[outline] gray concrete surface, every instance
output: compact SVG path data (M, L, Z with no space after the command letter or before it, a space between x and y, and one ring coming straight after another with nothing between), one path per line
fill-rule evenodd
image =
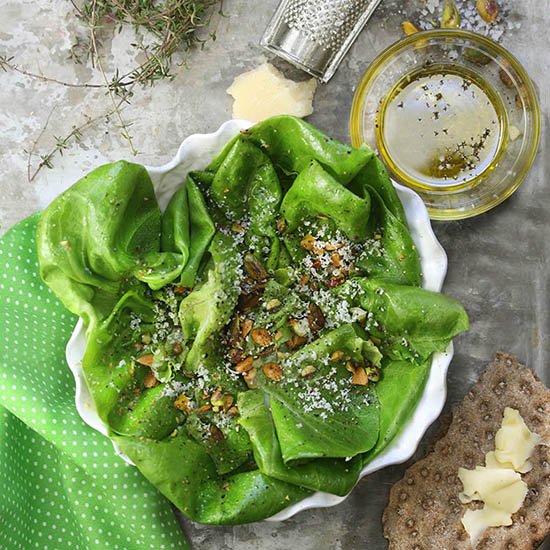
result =
M48 150L55 135L63 136L89 116L95 117L109 108L108 99L101 92L34 81L12 72L0 73L0 181L3 196L0 202L0 232L47 203L56 194L94 166L108 160L123 158L149 164L162 164L172 157L181 141L191 133L212 131L231 116L231 101L225 92L235 75L258 64L262 55L257 43L278 0L224 0L226 17L219 22L217 41L192 54L173 82L162 82L154 87L138 91L123 115L130 122L139 154L133 158L113 123L86 129L82 141L54 159L54 169L42 171L32 184L27 181L27 156L25 152L39 135L49 113L55 107L50 123L36 146L39 153ZM462 397L497 349L513 352L550 382L550 324L549 311L550 195L546 187L550 183L549 126L550 104L550 14L548 0L519 0L510 3L511 15L521 26L507 31L502 41L525 65L541 91L543 134L538 158L528 178L516 194L492 212L467 221L434 224L435 230L449 257L449 271L444 290L464 302L472 320L470 332L455 341L456 354L450 370L447 409ZM272 550L293 548L307 550L366 548L370 550L386 549L381 527L381 516L391 484L400 478L405 466L396 466L372 475L362 481L347 500L336 508L306 511L282 524L264 523L233 527L207 527L181 521L196 549ZM20 67L72 82L96 82L101 79L96 70L68 61L68 51L78 26L68 0L0 0L0 55L14 56ZM385 0L331 82L318 88L312 122L341 139L348 140L347 120L355 83L377 52L401 36L400 23L420 7L423 0ZM132 63L133 53L126 44L128 37L125 33L103 43L110 54L104 59L108 68ZM426 437L416 456L425 449Z

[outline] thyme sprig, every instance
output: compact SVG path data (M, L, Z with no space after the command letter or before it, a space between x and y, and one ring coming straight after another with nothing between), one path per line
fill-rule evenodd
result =
M76 36L68 58L77 63L89 63L100 72L103 82L81 83L69 82L31 71L21 67L10 57L0 54L0 70L13 71L33 79L72 88L84 88L105 89L112 107L99 116L92 118L84 114L85 122L78 126L73 125L71 131L64 137L54 137L55 146L45 154L37 154L37 147L46 130L53 112L49 114L44 126L28 152L27 174L29 181L33 181L42 169L52 167L54 157L64 151L71 143L80 141L84 129L104 119L109 122L112 115L116 116L119 133L128 143L132 154L137 154L130 131L131 124L122 117L123 104L129 104L137 88L152 85L161 80L174 78L174 66L180 67L186 58L176 64L173 60L175 54L184 54L196 46L202 47L208 40L216 40L215 29L205 34L200 31L211 26L215 6L219 6L218 13L222 16L222 0L70 0L86 32ZM116 68L110 74L103 61L101 38L107 32L118 32L128 25L134 29L135 41L131 44L141 55L143 61L125 73ZM41 159L34 171L31 165L34 157Z

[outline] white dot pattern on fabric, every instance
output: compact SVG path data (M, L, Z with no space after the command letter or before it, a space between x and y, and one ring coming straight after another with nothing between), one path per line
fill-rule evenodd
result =
M3 334L0 357L0 549L73 548L81 549L184 548L188 547L169 504L135 469L125 464L114 452L110 441L84 424L78 415L74 403L74 381L65 361L64 348L76 321L64 308L40 280L35 249L35 233L39 216L35 215L11 229L0 241L0 324Z

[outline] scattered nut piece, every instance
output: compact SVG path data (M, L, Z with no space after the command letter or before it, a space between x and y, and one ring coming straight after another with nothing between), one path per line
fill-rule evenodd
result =
M238 364L241 360L244 353L243 350L239 349L231 349L229 353L229 359L232 364Z
M183 348L180 342L176 342L173 346L173 353L177 355L179 355L183 350Z
M243 360L239 361L236 366L235 370L239 373L246 373L250 371L253 367L253 358L254 357L250 356Z
M252 340L257 344L264 347L268 346L272 343L272 339L270 334L268 330L264 329L253 329L250 333Z
M155 387L159 384L159 382L156 378L152 371L148 372L144 380L144 387L148 389Z
M312 374L316 371L316 367L312 366L313 365L308 365L301 369L300 376L304 378L311 375Z
M199 414L206 412L212 409L212 405L209 403L207 403L196 409L196 412Z
M495 21L497 17L499 12L499 8L496 0L477 0L476 5L478 12L484 21L491 23Z
M263 280L267 278L267 272L262 264L252 253L248 252L245 256L244 261L244 267L248 275L253 279L258 281Z
M401 24L403 32L408 36L416 33L420 31L419 30L418 27L411 22L409 21L403 21Z
M289 324L292 330L297 336L304 337L309 333L309 324L307 319L290 319Z
M174 402L174 406L178 409L185 413L189 414L191 411L191 401L188 397L183 394L181 394Z
M150 333L143 333L141 337L141 342L146 345L150 344L152 340L152 337Z
M441 28L459 28L461 24L460 16L456 7L452 0L446 0L441 19Z
M222 431L214 425L211 425L209 429L210 433L210 439L214 441L220 441L224 439L224 436Z
M300 246L306 250L308 251L312 251L316 242L315 238L310 234L307 234L300 242Z
M250 370L246 371L243 377L247 385L250 389L253 389L257 387L257 384L255 380L257 372L256 368L252 367Z
M294 335L286 342L289 349L293 350L303 345L307 342L307 338L298 335Z
M233 396L229 394L225 394L223 397L223 405L224 411L228 412L230 408L231 409L234 402L234 398Z
M281 305L281 301L278 299L274 298L274 299L269 300L266 305L266 309L269 311L270 311L277 308Z
M244 339L249 334L251 330L253 325L253 321L249 319L245 319L242 323L241 330L241 335Z
M284 218L279 218L276 223L276 229L279 234L282 234L286 228L287 226L286 222L285 222Z
M239 411L237 406L231 406L227 411L227 415L230 416L235 416L239 414Z
M149 368L152 364L154 359L154 355L152 354L147 354L137 359L137 362L142 365L149 366Z
M265 376L269 379L276 382L280 381L283 377L283 370L278 364L270 362L265 364L262 369Z
M365 370L363 367L356 367L352 377L352 384L354 385L358 385L367 386L369 382L369 379Z
M237 223L233 223L231 228L233 232L238 233L245 233L246 231L246 230L241 224Z
M217 388L214 392L210 398L210 403L214 406L223 406L224 402L222 393L221 388Z
M321 309L314 303L309 303L309 311L307 319L310 330L315 333L321 330L325 325L325 318Z
M344 355L343 351L334 351L330 357L331 362L332 361L339 361Z

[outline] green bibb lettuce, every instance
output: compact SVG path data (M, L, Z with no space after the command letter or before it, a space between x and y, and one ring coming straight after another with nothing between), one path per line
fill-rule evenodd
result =
M41 276L69 310L84 319L88 341L82 367L100 417L107 426L111 437L152 483L189 517L203 523L238 523L262 520L317 490L344 496L355 484L363 466L382 451L407 421L423 390L434 352L444 350L453 337L468 328L468 316L456 300L421 289L420 261L399 199L383 166L367 147L355 149L337 142L299 119L283 116L269 119L234 137L209 167L189 174L162 214L145 168L123 161L99 167L58 197L41 216L37 237Z

